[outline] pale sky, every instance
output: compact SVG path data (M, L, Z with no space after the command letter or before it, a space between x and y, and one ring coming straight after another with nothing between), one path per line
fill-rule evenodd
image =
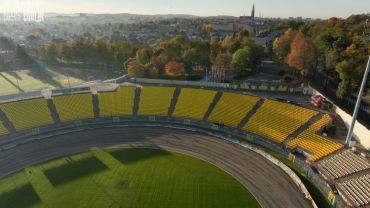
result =
M202 16L225 15L239 16L242 15L250 15L251 9L254 2L256 9L256 16L271 17L298 17L296 16L319 18L326 18L334 16L339 17L347 17L352 14L370 13L370 0L39 0L44 11L48 12L75 13L83 12L88 13L122 13L145 14L190 14ZM0 0L0 2L10 2L11 7L18 1L31 1L29 0Z

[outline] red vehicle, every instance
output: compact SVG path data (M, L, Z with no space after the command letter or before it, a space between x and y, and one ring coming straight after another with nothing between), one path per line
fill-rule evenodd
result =
M314 95L316 96L312 96L311 99L311 100L317 108L321 108L325 100L325 98L320 95Z

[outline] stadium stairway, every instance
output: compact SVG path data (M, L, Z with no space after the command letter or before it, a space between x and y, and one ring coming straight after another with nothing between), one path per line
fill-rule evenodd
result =
M243 128L250 119L257 111L265 101L265 99L261 98L255 105L252 109L240 123L237 128L239 129Z
M1 109L0 112L0 119L2 122L4 126L9 132L10 133L15 133L16 131L15 127L14 126L10 121L6 115Z
M96 119L100 117L99 102L98 96L97 94L93 94L92 97L93 106L94 118Z
M294 139L306 130L312 125L318 121L322 118L324 114L320 113L314 116L303 125L299 127L299 128L286 138L284 142L283 143L285 147L287 146L290 141Z
M207 121L210 115L214 109L218 102L220 100L223 93L220 91L218 91L214 98L214 99L210 105L207 111L204 116L203 121Z
M136 88L135 91L134 105L133 108L133 117L136 118L137 118L139 110L140 98L141 92L141 88Z
M52 100L53 99L46 99L47 103L49 109L53 120L56 125L59 125L61 123L60 120L60 119L55 106Z
M178 98L181 92L181 88L177 87L174 92L174 94L168 111L168 116L171 117L172 117L173 113L175 109L176 103L177 105Z

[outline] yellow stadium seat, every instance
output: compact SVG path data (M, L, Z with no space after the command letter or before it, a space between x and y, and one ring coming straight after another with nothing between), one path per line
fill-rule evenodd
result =
M237 127L238 125L252 109L257 102L260 98L252 96L245 95L233 93L224 92L221 98L218 102L211 114L208 120L215 123L225 124L231 127Z
M182 88L181 91L180 95L177 102L173 116L174 117L188 118L198 120L202 120L209 107L213 100L217 92L218 91L206 90L186 88Z
M116 92L102 92L98 94L99 100L99 104L100 116L102 117L117 116L127 115L131 115L133 114L133 110L135 95L135 87L119 87Z
M342 145L332 141L322 136L317 134L318 131L330 123L331 119L329 115L325 114L321 119L316 122L303 132L296 138L292 140L288 143L288 148L294 149L294 148L298 147L305 150L310 152L311 156L308 159L313 162L334 152L344 147Z
M56 107L59 117L62 122L76 120L94 118L92 100L92 95L89 93L86 94L81 94L65 95L52 97L52 99Z
M0 122L0 136L5 135L9 132L7 130L1 121Z
M300 127L307 122L314 116L318 114L318 112L308 109L286 103L270 100L266 100L264 103L250 119L247 123L242 129L259 135L272 140L278 143L282 143L285 139Z
M147 87L145 86L141 88L141 90L140 101L138 114L142 116L155 115L164 116L168 116L168 112L175 89L174 87Z
M0 105L0 109L5 113L8 118L12 123L17 131L34 128L35 127L40 127L40 126L53 124L53 120L49 109L46 100L42 98L37 99L25 100L10 103L2 104Z

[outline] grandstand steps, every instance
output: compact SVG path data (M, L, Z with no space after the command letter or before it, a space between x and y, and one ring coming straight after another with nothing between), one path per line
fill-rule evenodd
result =
M136 118L137 118L139 110L140 99L141 91L141 87L140 89L139 87L135 89L135 96L134 100L133 113L133 117Z
M171 117L172 117L173 113L175 109L176 104L177 104L178 99L181 92L181 88L177 87L174 92L171 102L168 112L168 116Z
M61 123L60 120L58 113L54 104L52 100L53 99L46 99L47 103L49 109L53 120L55 124L59 125Z
M265 99L261 98L253 107L252 109L239 124L237 128L240 129L242 129L247 123L250 119L257 111L263 104L265 101Z
M100 117L99 102L98 96L97 94L93 94L92 97L93 106L94 118L96 119Z
M370 174L370 169L365 169L367 170L363 170L358 172L352 173L348 175L342 177L338 179L335 179L336 184L337 183L340 183L353 179L359 178L366 175Z
M318 114L314 116L303 125L301 126L295 131L284 140L284 146L288 146L288 143L292 140L299 136L299 135L305 131L312 125L321 119L324 115L325 114L319 113Z
M206 121L207 121L210 115L214 109L218 102L221 98L222 94L222 92L218 91L213 100L204 116L203 120Z
M0 119L2 122L4 126L9 132L10 133L15 133L16 131L15 127L14 126L10 121L6 115L1 109L0 112Z

